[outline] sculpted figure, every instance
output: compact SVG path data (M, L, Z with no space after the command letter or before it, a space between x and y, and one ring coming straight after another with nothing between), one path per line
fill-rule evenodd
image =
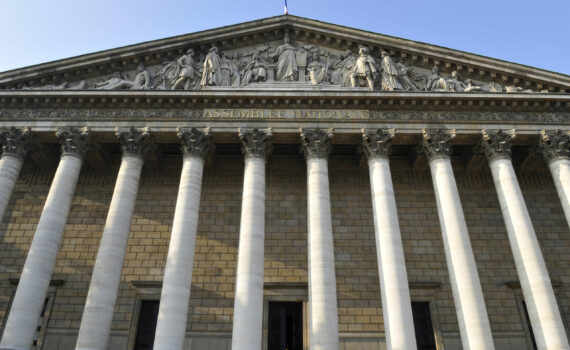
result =
M146 89L150 88L151 84L150 74L146 70L142 63L137 66L137 74L132 82L131 80L123 79L120 72L115 72L111 78L105 81L98 83L94 83L93 87L96 89L110 90L115 89Z
M386 91L403 90L403 88L400 84L397 79L399 74L397 69L387 51L382 51L381 56L382 56L381 69L381 75L382 79L381 84L382 90Z
M26 90L32 89L36 90L81 90L86 88L87 87L87 83L83 80L81 81L76 83L72 83L64 82L58 85L50 84L38 86L32 86L30 87L26 86L21 89Z
M351 50L346 50L344 54L341 55L340 60L332 64L331 68L332 70L331 79L331 83L336 85L347 86L351 85L350 79L350 75L355 64L356 58L353 54Z
M172 84L172 89L178 89L182 88L185 90L189 90L193 86L195 82L196 70L194 59L194 52L192 49L188 49L185 55L181 56L176 62L177 68L177 78L173 85Z
M412 68L408 68L405 64L398 62L400 63L395 63L399 73L397 77L401 85L404 90L409 91L423 90L425 86L425 78L421 75L416 72L414 72Z
M362 46L359 50L359 56L356 60L350 76L351 84L352 88L357 86L357 79L365 78L370 89L370 90L374 90L374 80L377 75L376 63L373 57L369 55L367 47Z
M471 79L467 79L465 80L466 86L463 92L468 92L477 91L481 90L481 87L473 84L473 83Z
M439 68L435 65L432 69L432 74L428 76L426 87L425 89L428 91L449 91L449 86L446 80L442 77L441 77Z
M252 82L265 82L267 78L267 66L259 54L255 53L253 56L252 61L247 64L244 71L243 84L244 85L248 84Z
M457 71L452 71L450 77L447 81L450 91L457 92L462 92L466 89L467 85L463 82L460 79L459 75Z
M277 60L276 73L276 80L281 81L293 81L297 80L298 74L298 68L296 58L296 51L295 47L290 44L290 39L288 33L285 33L284 40L284 44L280 45L276 48L275 52L272 57Z
M205 59L203 66L203 71L200 86L222 86L222 76L221 61L218 52L218 48L214 45L209 51Z
M221 82L221 86L229 86L240 85L241 78L239 73L238 62L233 56L228 56L228 53L223 53L221 60L221 73L222 77Z
M312 62L308 65L307 70L309 74L309 79L312 85L316 85L326 81L328 81L328 58L326 63L321 62L320 56L318 52L314 52L312 56Z
M137 73L134 79L131 89L147 89L151 87L151 79L150 75L142 63L137 66Z

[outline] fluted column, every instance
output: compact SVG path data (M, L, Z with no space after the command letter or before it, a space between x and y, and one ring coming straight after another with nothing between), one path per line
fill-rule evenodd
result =
M0 141L3 150L0 162L0 223L2 220L16 182L19 176L23 161L28 150L31 137L31 133L29 127L19 128L12 127L8 129L4 128L0 130Z
M551 350L570 349L545 262L526 206L517 180L511 160L511 147L515 134L514 130L510 132L499 131L495 132L489 132L482 130L482 147L489 162L509 239L518 275L538 349L543 350Z
M302 149L307 162L307 193L308 215L308 255L310 334L309 340L311 350L335 350L339 349L337 303L334 252L332 229L328 169L328 163L327 159L331 149L332 129L323 130L317 129L301 129L301 139Z
M52 183L25 262L0 345L0 349L31 349L37 326L53 272L64 228L83 161L90 139L87 127L79 130L71 128L57 129L56 134L61 144L62 155Z
M570 132L565 132L558 130L555 132L547 132L542 130L539 140L539 148L548 163L554 182L559 197L569 226L570 226Z
M492 335L476 264L462 207L450 160L450 149L452 140L455 136L455 131L429 130L423 129L422 147L429 161L436 200L445 253L459 326L463 349L494 349Z
M183 165L175 211L162 288L154 345L154 350L176 350L183 349L186 329L189 299L191 290L191 286L200 201L200 196L204 163L204 159L210 147L210 134L208 129L201 130L193 129L178 129L178 135L181 140L184 154Z
M392 141L395 135L393 129L386 132L381 130L367 131L363 130L363 150L368 160L376 242L378 264L387 349L392 350L411 350L417 348L416 344L407 274L394 192L390 170L389 159L392 147Z
M237 272L234 308L234 318L232 338L232 350L257 350L262 348L263 287L264 275L265 204L265 168L266 158L272 149L270 144L272 136L271 129L263 130L254 129L250 131L240 129L239 134L245 159L244 183L243 190Z
M117 129L116 134L119 139L122 150L122 158L120 167L96 260L80 327L76 349L87 350L103 350L107 348L116 299L118 291L131 222L134 211L144 156L148 147L149 135L149 128L137 129L132 128L128 130L121 130Z

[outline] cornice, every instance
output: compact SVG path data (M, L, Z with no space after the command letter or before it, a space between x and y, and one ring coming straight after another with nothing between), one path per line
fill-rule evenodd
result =
M47 91L30 90L18 91L14 90L0 91L0 110L11 108L86 108L94 109L115 108L250 108L321 108L328 109L405 110L472 111L481 111L559 112L568 113L570 109L570 95L562 94L463 93L429 92L399 92L395 93L370 91L317 91L305 90L301 91L267 90L215 89L216 90L180 91Z

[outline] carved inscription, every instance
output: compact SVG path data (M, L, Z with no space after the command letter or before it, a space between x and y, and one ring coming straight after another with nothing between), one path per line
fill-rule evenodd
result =
M201 117L209 119L306 119L329 120L360 120L369 119L370 115L368 110L339 110L317 109L204 109Z

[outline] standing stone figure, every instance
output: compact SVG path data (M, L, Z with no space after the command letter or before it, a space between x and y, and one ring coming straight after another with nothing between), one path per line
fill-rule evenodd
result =
M186 54L180 57L177 61L178 73L177 75L178 77L174 84L173 83L172 89L178 89L182 88L185 90L189 90L193 86L195 81L196 69L194 59L194 52L192 49L188 49Z
M201 81L200 86L222 86L222 72L221 61L218 52L218 48L214 45L209 51L205 59L203 66L203 72Z
M382 90L386 91L403 90L403 88L397 79L399 74L396 66L389 55L386 51L382 51L381 72L382 79L381 84Z
M356 60L355 65L350 76L351 82L351 87L356 87L360 84L357 83L357 79L366 78L367 83L370 90L374 90L374 80L377 76L378 72L376 68L376 63L373 57L369 53L368 48L362 45L359 50L359 56Z
M356 62L356 58L353 54L351 50L346 50L341 56L337 62L333 63L331 67L332 71L331 76L331 83L336 85L347 86L351 85L350 75L354 66Z
M278 81L289 81L289 82L297 80L298 74L298 68L296 58L296 51L295 47L290 44L290 38L288 33L285 33L284 40L284 44L280 45L276 48L275 53L272 55L273 59L277 59L277 66L276 77Z
M312 85L316 85L326 81L328 81L328 58L326 63L321 62L319 52L314 52L312 56L312 62L308 65L307 70L309 73L309 79Z
M252 82L265 82L267 78L267 66L259 54L255 53L253 56L252 61L247 64L244 71L243 84L244 85L248 84Z
M241 79L239 72L238 63L237 59L234 59L234 55L229 55L226 53L224 53L221 58L220 63L221 61L221 73L222 77L221 82L221 86L233 86L240 85Z
M435 65L432 69L432 74L428 76L428 78L426 86L426 90L429 91L449 91L449 85L447 81L442 77L441 77L439 68Z

